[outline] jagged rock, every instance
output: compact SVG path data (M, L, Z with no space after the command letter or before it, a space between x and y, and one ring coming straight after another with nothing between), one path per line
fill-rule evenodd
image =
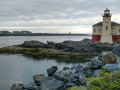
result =
M92 77L93 76L93 72L89 69L91 68L85 67L83 71L86 77Z
M94 77L99 77L100 76L99 71L100 73L101 69L99 70L95 70L93 74Z
M74 65L73 65L72 69L75 69L77 73L78 72L83 71L85 68L82 66L84 65L78 64Z
M34 40L30 40L32 41L25 41L22 45L21 43L21 47L30 48L50 48L50 46L41 42Z
M84 73L82 72L80 72L78 73L71 74L68 78L68 81L74 83L79 86L80 85L84 85L86 83L85 80L86 77Z
M68 40L61 43L57 43L48 41L48 46L49 44L52 48L57 49L59 49L66 52L70 52L85 53L97 53L95 52L99 53L103 51L111 51L112 50L114 46L112 45L99 42L96 42L95 40L95 42L89 39L84 39L81 41L72 41Z
M101 68L105 69L104 68L109 70L111 72L118 71L119 69L119 68L117 64L107 64Z
M63 70L67 70L71 68L68 67L63 67Z
M22 89L29 90L39 90L35 83L34 82L32 83L27 84L29 85L25 85L21 86L24 88Z
M103 65L112 63L116 63L116 57L113 53L109 53L103 57L102 61Z
M58 67L56 66L52 66L51 68L47 69L48 76L53 76L53 75L58 69Z
M39 89L42 90L64 90L62 89L64 84L62 81L55 79L57 78L48 77L48 79L47 77L45 81L44 79L44 82L40 85Z
M19 84L13 84L10 90L25 90L21 87L23 86Z
M99 69L102 67L102 61L99 60L98 57L96 57L92 59L90 65L90 69L94 70Z
M65 89L72 87L73 86L77 86L75 83L69 82L65 84L64 88L67 88Z
M116 46L112 51L112 52L120 58L120 44Z
M34 82L35 82L37 86L40 86L42 82L46 79L45 74L39 74L37 75L33 75Z

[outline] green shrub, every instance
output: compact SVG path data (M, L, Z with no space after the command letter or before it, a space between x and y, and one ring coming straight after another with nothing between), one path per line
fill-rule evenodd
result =
M103 72L105 73L101 75L103 76L96 78L91 78L89 81L89 90L119 90L120 88L120 72L114 73L108 73L108 71L104 70L103 69L102 74Z
M87 90L85 86L81 86L77 87L78 86L74 86L68 89L69 90Z

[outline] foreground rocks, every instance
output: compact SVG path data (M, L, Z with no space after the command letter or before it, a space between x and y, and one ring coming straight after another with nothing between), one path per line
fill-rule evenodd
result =
M77 64L73 65L71 68L67 67L65 67L60 71L56 71L58 70L57 66L52 66L51 68L47 69L48 77L43 74L34 75L33 77L34 81L34 83L26 85L22 84L14 84L11 89L12 90L66 90L70 87L74 86L78 86L85 85L86 87L87 83L86 78L93 77L98 77L100 76L99 73L102 69L106 69L110 71L108 72L118 72L120 70L119 65L119 61L120 61L119 57L120 53L119 47L120 49L120 45L119 45L112 50L114 51L108 52L104 52L100 54L100 55L92 59L91 60L90 62L86 62L85 65Z

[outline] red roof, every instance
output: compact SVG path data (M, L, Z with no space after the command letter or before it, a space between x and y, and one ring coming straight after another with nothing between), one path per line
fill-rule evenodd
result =
M113 26L117 26L120 25L119 23L115 22L111 22L112 27ZM93 25L94 26L102 26L103 22L100 22Z

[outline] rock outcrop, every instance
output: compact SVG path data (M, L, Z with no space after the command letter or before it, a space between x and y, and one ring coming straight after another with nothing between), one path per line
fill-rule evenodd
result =
M34 40L30 41L26 41L22 44L20 45L21 47L30 48L50 48L50 46L48 46L48 45L38 41Z
M98 42L95 41L95 42L89 39L85 39L81 41L65 41L61 43L57 43L49 41L51 42L47 41L49 42L47 42L49 46L50 46L55 49L61 50L67 52L71 52L84 53L88 52L91 53L98 52L107 51L111 51L112 50L114 46L109 44Z

